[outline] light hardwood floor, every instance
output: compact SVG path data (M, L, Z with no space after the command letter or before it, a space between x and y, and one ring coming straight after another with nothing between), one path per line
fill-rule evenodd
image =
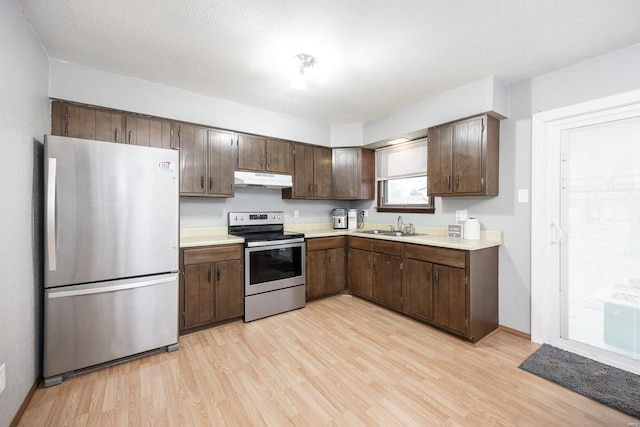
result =
M308 304L306 308L249 323L236 322L183 337L180 350L172 353L161 353L69 379L57 386L37 389L19 424L23 426L139 426L255 426L311 426L328 425L349 426L514 425L537 426L638 426L640 421L516 368L539 346L507 332L499 332L475 347L422 324L354 297L343 295Z

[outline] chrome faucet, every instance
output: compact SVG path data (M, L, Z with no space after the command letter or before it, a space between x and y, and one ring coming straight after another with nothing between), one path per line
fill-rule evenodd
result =
M403 221L402 216L398 216L397 224L397 228L396 231L401 232L403 231Z

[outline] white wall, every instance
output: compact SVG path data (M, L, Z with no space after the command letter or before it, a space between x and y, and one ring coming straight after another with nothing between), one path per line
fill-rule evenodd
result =
M236 188L234 198L224 199L207 199L195 197L181 197L180 204L181 227L191 228L196 227L216 227L227 226L228 217L227 213L231 211L274 210L281 210L285 212L285 224L316 223L330 223L331 219L331 209L338 207L348 208L349 203L345 201L301 200L281 200L281 190L276 189ZM294 210L299 210L299 218L294 218Z
M9 425L41 371L42 271L42 228L41 213L42 195L41 182L43 148L40 142L50 125L47 91L48 59L15 1L2 1L0 5L0 51L2 55L0 70L0 113L2 160L0 179L3 187L0 209L0 365L4 363L6 371L6 388L0 396L0 427Z
M487 112L492 112L498 117L508 117L508 88L504 83L493 76L489 76L440 94L414 105L401 108L383 117L364 123L363 136L363 141L365 145L407 134L436 125Z
M331 147L342 147L363 146L363 123L358 122L355 123L331 125L330 129L331 141Z
M50 59L50 82L49 93L50 97L145 114L220 128L321 145L330 146L330 128L328 124L282 114L267 110L224 100L146 81L114 74L72 63Z

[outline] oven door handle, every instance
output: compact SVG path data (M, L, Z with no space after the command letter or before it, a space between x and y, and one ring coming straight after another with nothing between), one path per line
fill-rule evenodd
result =
M299 243L304 243L304 238L293 238L295 239L263 241L251 242L247 242L247 247L263 247L267 246L276 248L279 247L288 246L292 244Z

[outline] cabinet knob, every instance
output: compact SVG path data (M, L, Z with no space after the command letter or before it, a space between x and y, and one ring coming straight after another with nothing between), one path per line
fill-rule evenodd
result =
M114 141L118 141L119 139L119 135L118 128L115 128L114 133Z

